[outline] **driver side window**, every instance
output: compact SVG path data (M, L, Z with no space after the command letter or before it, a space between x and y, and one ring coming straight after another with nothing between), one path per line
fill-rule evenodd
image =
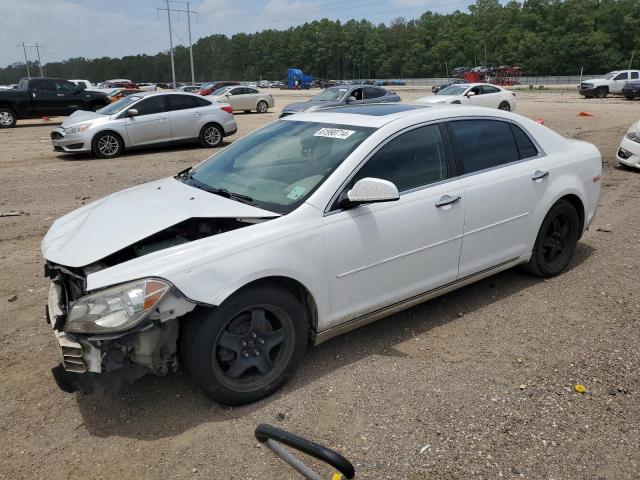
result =
M352 91L349 96L352 96L356 98L356 101L359 101L363 100L363 93L362 88L357 88Z
M615 80L627 80L628 78L628 74L629 73L625 72L617 75L614 79Z
M134 108L138 110L138 116L148 115L163 112L168 110L166 102L166 95L161 95L157 96L154 96L143 100L137 104Z
M363 178L369 177L387 180L395 184L399 192L402 192L421 187L447 178L447 165L443 139L438 125L430 125L416 128L393 139L372 156L352 180L352 184Z

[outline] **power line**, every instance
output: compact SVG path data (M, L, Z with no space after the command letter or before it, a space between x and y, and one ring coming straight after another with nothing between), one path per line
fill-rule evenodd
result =
M193 57L191 27L190 15L193 13L197 14L198 12L190 9L189 2L185 2L172 0L166 0L166 8L157 8L157 11L166 11L167 13L169 33L171 65L172 69L172 79L174 86L176 82L173 40L173 33L175 33L172 28L171 21L171 12L181 12L187 14L190 61L192 83L195 83L195 79ZM171 8L170 3L177 3L186 4L186 10L182 9Z
M40 53L40 48L44 48L44 45L39 45L36 41L35 45L27 45L23 42L17 46L19 47L22 46L23 51L27 70L28 78L31 78L28 59L27 54L27 48L35 48L37 53L39 71L40 73L40 77L44 77Z

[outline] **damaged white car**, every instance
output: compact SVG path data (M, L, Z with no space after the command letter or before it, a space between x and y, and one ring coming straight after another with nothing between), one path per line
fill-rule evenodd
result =
M509 112L464 106L421 106L398 104L373 104L341 107L289 116L242 138L199 165L171 177L112 194L64 216L54 223L41 244L51 282L47 311L62 354L62 363L52 373L63 390L88 392L135 379L146 373L164 375L181 366L208 397L225 404L242 404L262 398L280 387L290 378L309 344L316 343L520 263L539 276L553 276L563 271L571 259L578 239L594 218L600 189L601 157L594 145L566 139L541 125Z

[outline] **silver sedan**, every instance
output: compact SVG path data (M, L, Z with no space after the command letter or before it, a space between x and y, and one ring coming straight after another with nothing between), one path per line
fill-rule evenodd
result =
M53 129L51 139L55 151L70 153L84 153L91 152L96 156L102 158L112 158L118 156L126 149L172 143L197 141L205 147L216 147L220 145L224 137L234 134L238 130L230 104L215 102L194 94L169 92L157 93L151 92L130 95L95 112L78 111L69 116L62 125Z

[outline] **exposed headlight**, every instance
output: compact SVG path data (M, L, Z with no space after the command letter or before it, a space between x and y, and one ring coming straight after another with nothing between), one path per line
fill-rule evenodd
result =
M630 127L626 134L626 137L631 140L640 143L640 125L637 123Z
M116 332L126 330L136 325L146 318L152 310L171 288L169 284L163 281L155 279L143 279L103 290L81 298L74 303L70 310L65 328L68 332L83 333L101 333Z
M79 124L81 125L72 126L74 127L65 128L65 133L69 134L80 133L84 131L89 128L92 124Z

